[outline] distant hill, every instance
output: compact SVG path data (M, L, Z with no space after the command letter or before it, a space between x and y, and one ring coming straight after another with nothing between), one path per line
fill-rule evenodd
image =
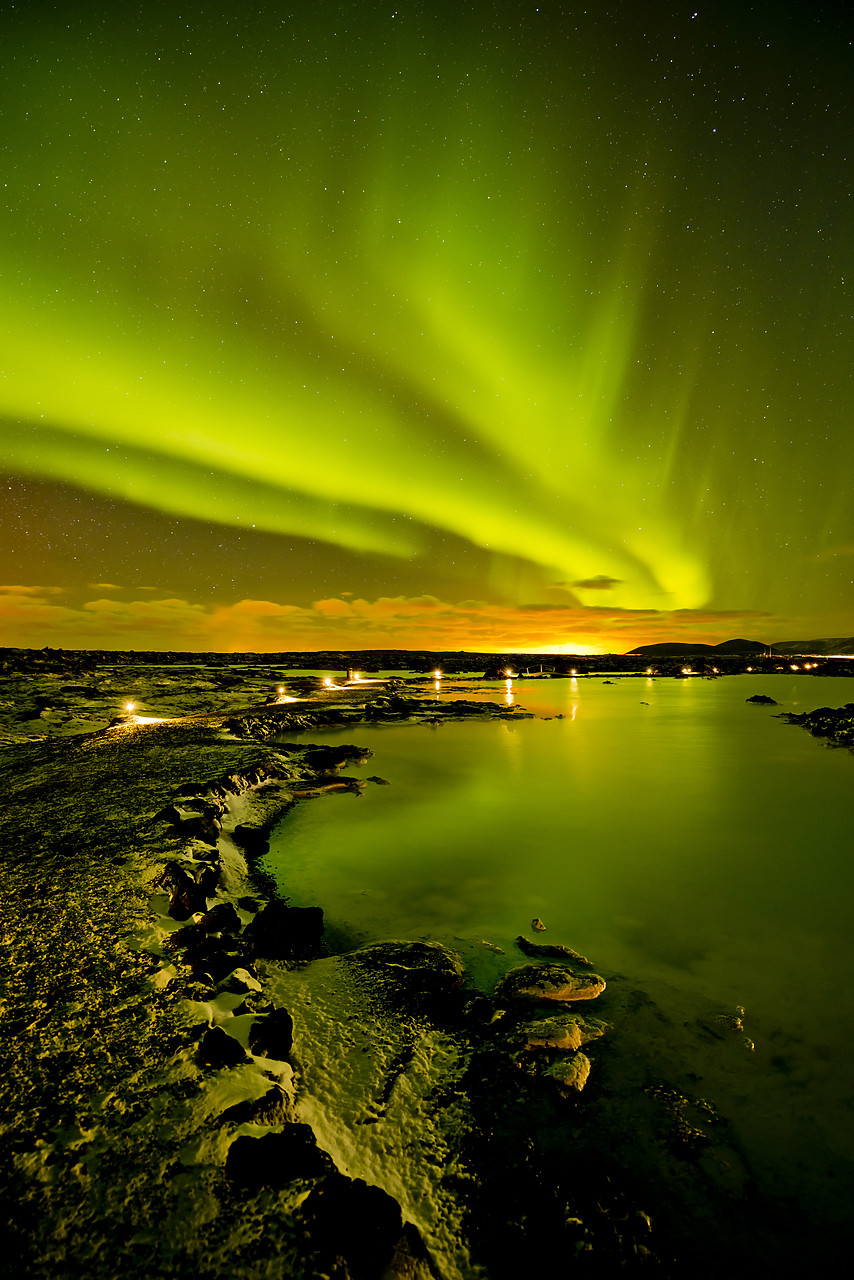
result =
M696 654L737 655L757 655L767 652L769 645L745 639L732 639L715 645L711 645L698 642L665 642L635 647L626 656L668 656L685 657Z
M760 654L766 652L769 646L760 642L738 638L719 643L714 648L714 652L720 655L729 654Z
M712 645L696 642L666 642L639 646L623 656L654 657L688 657L692 655L767 655L770 649L773 654L786 655L820 655L825 654L854 655L854 637L774 642L770 644L739 638Z
M772 647L775 652L786 654L810 654L814 655L827 654L854 654L854 636L845 638L830 638L779 642L775 642Z

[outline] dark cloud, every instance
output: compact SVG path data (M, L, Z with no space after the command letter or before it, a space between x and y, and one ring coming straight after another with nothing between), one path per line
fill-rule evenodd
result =
M573 588L588 590L611 590L621 585L623 580L603 575L597 575L591 578L575 581L570 584Z

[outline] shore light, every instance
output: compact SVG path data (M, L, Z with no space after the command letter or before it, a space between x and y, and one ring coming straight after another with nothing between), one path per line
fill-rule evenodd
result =
M135 705L132 701L125 704L125 710L128 712L133 712Z
M332 679L326 676L323 680L323 687L332 687Z
M442 671L437 669L438 670L434 670L433 674L436 680L441 679L442 675Z
M570 674L574 677L577 676L577 671L576 669L572 669Z
M277 692L280 694L284 694L284 686L278 686Z

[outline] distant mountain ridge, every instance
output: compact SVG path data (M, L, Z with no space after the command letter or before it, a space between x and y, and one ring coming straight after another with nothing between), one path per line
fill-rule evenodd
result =
M775 642L771 648L778 653L791 654L854 654L854 636L845 638L832 638L779 642Z
M740 638L728 640L715 645L698 642L664 642L638 646L624 656L688 656L696 654L737 655L759 655L767 653L788 655L854 654L854 637L763 643Z

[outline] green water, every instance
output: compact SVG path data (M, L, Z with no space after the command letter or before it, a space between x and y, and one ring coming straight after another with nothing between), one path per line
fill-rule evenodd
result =
M338 795L299 805L281 824L264 867L296 905L323 905L330 941L340 949L387 937L436 939L461 949L472 981L488 991L498 973L522 960L512 941L539 916L548 927L543 939L566 943L590 957L612 986L628 982L650 994L672 1028L655 1050L671 1056L671 1069L701 1081L726 1109L754 1166L788 1193L783 1168L798 1169L808 1195L825 1206L854 1189L854 1126L849 1085L854 1052L854 754L831 749L773 713L854 702L854 682L791 675L678 681L637 678L478 684L482 696L503 702L512 698L537 715L533 720L354 729L310 735L312 740L355 743L374 752L360 775L381 775L390 786L368 785L363 796ZM735 1056L682 1031L710 1009L731 1010L746 1010L745 1028L756 1049ZM781 705L772 708L745 704L752 693L768 693Z

